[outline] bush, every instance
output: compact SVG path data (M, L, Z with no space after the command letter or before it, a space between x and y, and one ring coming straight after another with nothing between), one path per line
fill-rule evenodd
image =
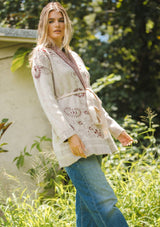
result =
M25 147L23 151L21 151L19 156L14 158L13 162L15 162L18 169L22 167L23 167L26 157L27 157L32 160L32 167L27 170L27 172L34 181L37 186L37 190L38 194L41 198L42 199L50 197L51 198L55 196L55 189L56 185L60 182L64 184L68 181L68 179L67 175L64 170L59 168L58 162L56 160L53 152L51 146L51 139L46 137L47 136L43 136L41 137L37 137L38 139L33 142L29 151L27 151L27 147ZM35 153L39 152L38 153L35 158L33 154L33 149Z
M4 118L6 119L2 119L2 121L0 123L0 139L1 139L3 135L11 124L13 123L11 122L7 123L8 121L8 119ZM0 153L5 152L7 152L7 150L2 148L4 147L2 146L7 145L7 143L3 143L1 144L0 145Z
M122 148L120 144L118 144L120 151L114 155L103 157L102 168L105 173L107 179L113 188L119 200L117 205L125 216L130 227L149 227L160 226L159 210L160 210L159 198L160 190L160 162L158 158L159 152L159 146L154 136L156 129L159 125L154 125L153 120L155 115L149 108L146 113L145 122L137 122L129 116L125 117L124 125L129 132L130 130L134 140L138 140L138 143L134 143L131 147ZM0 217L0 225L18 227L25 226L38 227L45 226L64 227L69 226L75 227L75 208L74 204L75 198L75 189L69 180L64 185L65 174L59 170L54 177L48 179L48 182L54 182L54 190L53 197L46 198L43 194L37 197L37 191L35 194L35 199L33 199L33 195L27 194L27 190L25 191L18 197L13 193L12 197L7 198L6 203L0 206L4 213L6 220L6 222ZM49 162L55 163L55 160L50 157L45 157L45 164ZM40 166L35 167L36 171L40 172ZM49 169L52 171L51 165L46 171L47 174ZM48 188L43 188L47 192Z

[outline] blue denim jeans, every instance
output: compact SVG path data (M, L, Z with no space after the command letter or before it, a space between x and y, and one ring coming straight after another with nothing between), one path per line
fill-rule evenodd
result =
M127 223L124 217L120 211L115 205L117 201L117 199L111 187L107 181L104 174L101 169L101 156L93 155L85 159L83 157L73 164L68 167L65 167L65 169L76 189L76 219L77 227L128 227Z

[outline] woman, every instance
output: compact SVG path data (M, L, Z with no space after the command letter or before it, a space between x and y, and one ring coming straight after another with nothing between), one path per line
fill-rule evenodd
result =
M116 197L112 189L109 185L101 169L101 156L104 154L110 154L116 151L117 148L111 136L111 134L121 142L124 146L132 144L132 139L108 114L102 107L100 100L90 88L89 79L90 76L81 58L75 52L71 51L69 44L71 39L72 31L71 23L66 11L58 2L53 2L46 5L41 12L38 30L38 43L32 54L32 73L36 89L42 106L52 126L52 136L54 152L61 167L64 167L69 176L76 188L76 203L77 227L105 227L115 227L128 226L123 216L119 210L115 205L117 201Z

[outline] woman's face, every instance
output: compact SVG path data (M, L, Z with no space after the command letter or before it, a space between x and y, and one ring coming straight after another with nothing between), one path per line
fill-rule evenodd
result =
M63 14L57 11L52 11L49 13L48 22L48 33L49 37L53 40L55 44L59 47L61 46L63 40L65 28L64 19Z

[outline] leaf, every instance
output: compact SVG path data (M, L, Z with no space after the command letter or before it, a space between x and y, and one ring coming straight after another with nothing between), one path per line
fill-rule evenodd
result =
M34 177L36 174L36 170L33 168L30 169L26 172L28 173L32 176L30 177Z
M40 144L37 144L36 147L39 152L43 152L42 151Z
M24 156L21 154L17 160L16 165L18 169L24 165Z
M30 53L30 49L28 48L22 47L18 49L15 53L13 57L13 59L11 67L11 71L14 72L19 69L23 65L27 54Z
M37 143L34 143L33 145L32 143L31 150L35 147Z
M154 27L154 21L153 21L150 19L149 18L146 24L146 33L150 33Z
M32 156L29 152L25 152L25 155L28 156Z
M2 136L8 128L12 123L11 121L10 123L9 123L6 125L2 124L4 123L0 124L0 140Z
M94 83L92 84L92 88L96 93L103 89L105 87L116 82L116 81L120 81L121 80L121 76L120 75L116 75L112 73L113 74L111 74L108 76L103 77L99 79Z
M0 153L7 152L9 151L7 150L5 150L0 147Z
M1 145L0 143L0 147L1 147L8 144L9 143L2 143Z
M9 120L6 118L2 119L2 120L0 124L0 130L4 127L5 123Z
M87 15L84 17L84 21L87 22L85 23L89 25L94 23L96 16L96 14L94 13Z
M27 146L26 145L23 152L24 154L24 156L32 156L29 152L25 151L27 150Z
M6 118L2 119L2 123L6 123L8 120L9 119Z
M0 123L0 130L4 127L5 123Z

